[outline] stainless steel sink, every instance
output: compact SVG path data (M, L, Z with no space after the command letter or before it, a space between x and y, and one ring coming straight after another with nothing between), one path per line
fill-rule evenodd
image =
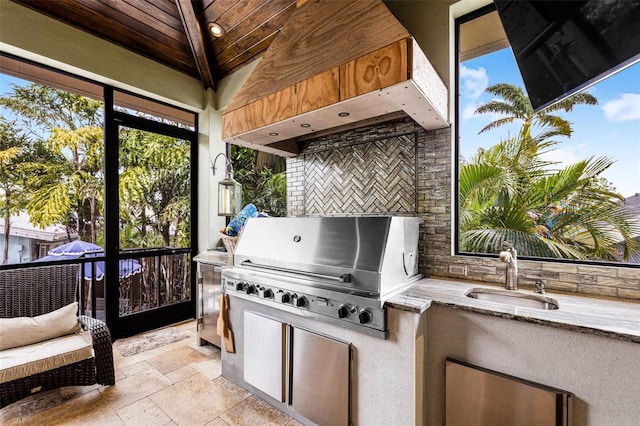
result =
M559 305L558 301L552 298L535 294L529 294L513 291L485 288L473 288L466 292L466 296L471 298L516 306L533 308L547 310L554 310L559 309Z

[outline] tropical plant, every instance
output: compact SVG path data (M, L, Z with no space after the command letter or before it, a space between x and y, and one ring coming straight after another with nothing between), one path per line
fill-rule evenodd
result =
M15 122L11 122L0 116L0 215L4 220L3 236L4 240L2 259L2 264L8 263L8 258L9 240L11 224L11 216L20 212L26 206L26 197L28 192L25 187L24 176L20 169L20 165L24 160L30 148L30 140L17 127Z
M594 96L586 92L575 94L563 100L549 106L537 112L534 111L530 101L522 89L512 84L502 83L486 87L485 91L500 98L492 100L478 107L474 113L479 114L490 113L504 116L486 125L479 133L482 133L495 128L518 121L522 122L520 133L524 139L532 138L531 129L539 128L546 130L535 137L539 140L545 140L557 136L571 136L572 131L571 123L560 116L551 113L559 111L571 112L576 105L596 105L598 101Z
M120 222L124 229L121 233L121 247L147 247L170 246L188 247L190 243L190 142L175 138L133 129L122 129L120 136L120 164L122 169L120 175Z
M80 238L95 243L103 240L103 219L102 215L104 179L104 138L101 102L54 88L33 83L25 86L15 85L11 93L0 99L0 105L10 110L18 118L12 127L31 137L30 150L38 149L29 157L21 156L20 169L28 195L18 207L11 207L11 215L22 209L27 210L33 224L42 227L60 223L76 231ZM123 170L120 176L120 198L122 247L189 246L190 230L190 150L188 142L133 129L123 129L120 136L120 162ZM7 158L15 149L2 154ZM10 181L15 185L17 181L14 176Z
M271 216L286 216L286 179L284 158L246 148L232 145L231 152L235 179L242 184L244 203L253 203L259 211L265 212Z
M637 244L633 237L640 232L640 225L623 205L624 200L601 175L614 162L607 158L589 158L559 169L552 169L558 164L543 160L542 155L560 142L549 139L556 136L570 136L572 131L570 122L549 113L562 109L570 112L574 105L582 103L593 104L598 101L590 94L575 95L563 102L562 106L553 105L535 114L522 89L508 85L497 85L489 88L490 93L503 97L505 101L494 100L477 108L476 113L497 112L507 115L487 125L482 132L520 119L523 123L517 136L504 140L488 149L479 151L472 159L462 162L460 169L459 199L460 205L460 243L462 251L495 253L503 249L505 243L511 243L525 256L585 259L614 260L620 255L626 260L639 256ZM532 128L538 128L540 133L532 136ZM622 254L617 245L622 241Z
M102 105L100 101L39 84L33 83L23 87L15 85L10 96L0 98L0 105L10 109L22 121L21 128L43 143L46 161L26 161L21 164L21 169L28 178L25 184L31 190L26 209L33 223L43 228L50 225L63 224L76 230L80 238L96 243L98 236L98 222L103 200L103 148Z

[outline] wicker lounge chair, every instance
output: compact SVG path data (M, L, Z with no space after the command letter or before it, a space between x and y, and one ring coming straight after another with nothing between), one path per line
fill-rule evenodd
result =
M78 279L78 265L57 265L31 268L0 271L0 318L33 317L49 313L77 301ZM81 328L90 333L93 356L79 361L0 384L0 407L3 407L37 392L66 386L89 385L95 384L110 385L115 384L115 379L111 335L105 323L81 314L78 318Z

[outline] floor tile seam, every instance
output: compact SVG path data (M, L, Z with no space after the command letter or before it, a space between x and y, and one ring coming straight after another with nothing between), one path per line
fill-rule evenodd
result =
M66 407L68 410L68 406L73 406L73 404L77 403L80 398L85 397L89 397L92 392L97 392L100 398L98 404L107 404L106 408L107 408L114 414L116 414L114 409L109 406L110 402L106 400L104 395L99 389L95 389L89 392L77 395L70 399L64 400L57 404L53 406L40 411L23 416L21 414L21 422L24 426L36 424L30 419L37 417L42 414L46 413L53 409L59 409L60 412L64 412Z
M226 378L221 374L221 375L211 380L215 381L214 382L220 378L224 379L225 381L235 385L236 386L237 386L242 390L249 394L243 397L239 395L235 392L231 390L220 384L216 383L218 386L239 397L241 401L239 403L244 401L248 399L253 396L255 396L250 392L248 391L244 388L238 385Z
M164 410L152 399L149 397L153 394L150 394L125 406L121 407L116 410L114 410L118 416L122 421L124 425L127 425L127 422L122 418L118 412L119 411L136 403L140 402L144 399L148 399L150 403L151 403L170 419L167 423L163 424L163 426L170 423L175 421L171 416L171 415ZM163 388L163 389L156 391L159 392L163 390L167 388Z
M232 410L247 400L251 395L249 397L243 398L228 390L218 385L220 387L230 393L234 396L238 397L239 401L237 403L230 407L222 413L219 417L224 421L222 418L223 415ZM228 424L226 421L224 422Z
M217 361L218 360L208 359L202 359L198 360L195 360L191 361L185 365L188 365L197 370L197 369L192 366L197 365L199 364L213 361Z
M192 375L175 382L173 381L169 378L163 375L167 380L171 381L171 384L164 387L146 396L147 397L149 397L152 402L156 405L157 405L155 401L152 399L150 397L160 392L167 390L168 388L175 387L180 383L184 381L192 378L196 375L200 375L201 376L207 380L212 382L212 380L197 371L196 372L196 373ZM198 391L204 388L204 386L202 386L195 389Z
M213 379L206 376L196 370L196 374L200 375L206 379L210 384L215 386L229 394L232 399L234 397L238 399L238 402L234 404L227 409L218 416L217 417L224 421L221 417L223 415L228 411L233 409L235 407L240 404L247 399L253 395L251 395L244 397L240 396L228 389L215 382L218 377L222 377L221 375ZM194 376L189 377L182 379L186 380ZM213 421L216 418L212 418L209 422ZM176 382L173 386L180 382ZM225 420L225 424L229 424L226 422Z
M163 373L158 370L152 364L147 361L149 360L143 360L136 363L132 364L126 367L132 367L137 364L144 363L145 363L150 367L147 369L146 367L143 371L147 371L148 369L152 369L156 371L155 372L159 374L164 375ZM125 379L135 377L135 376L140 373L127 375L121 368L120 371L122 375L123 373Z
M110 408L115 412L120 409L128 406L134 403L140 402L143 398L148 398L156 393L166 389L167 388L173 385L173 383L170 379L166 378L172 383L168 385L164 385L163 387L149 393L142 393L138 398L133 400L129 403L125 405L117 407L118 408ZM105 401L110 405L114 404L115 401ZM106 397L103 393L101 398L105 399ZM155 404L155 401L151 400L154 404Z
M171 385L157 391L147 396L154 405L156 406L171 419L171 421L180 426L180 423L175 419L168 413L162 409L160 405L150 397L168 389L169 388L174 386L180 382L176 382ZM223 414L227 411L225 411L218 416L208 420L203 424L203 426L210 423L216 419L221 417L219 416ZM195 373L202 376L206 379L212 382L212 380L198 372ZM227 390L214 383L211 383L217 386L223 390ZM205 388L203 387L198 387L197 391ZM185 378L180 381L186 380L193 376ZM224 421L224 423L228 425L228 423ZM235 396L233 393L231 396Z
M192 338L191 336L189 337L179 341L170 343L163 346L166 346L167 352L170 352L177 349L181 348L185 346L189 346L190 348L190 341Z
M172 385L177 383L178 382L191 377L194 375L200 373L190 365L186 365L182 367L181 367L166 374L165 375L172 383ZM189 367L189 368L193 373L181 378L180 380L175 380L167 376L170 374L176 371L178 371L185 367Z
M133 404L138 403L145 399L146 398L148 398L150 402L161 410L167 417L173 421L173 418L167 413L152 399L150 397L156 393L166 389L166 387L165 387L149 394L143 395L139 398L130 402L129 404L117 408L117 409L113 408L112 410L116 413L121 420L122 420L118 412L120 410L130 406ZM123 421L123 425L127 425L127 423Z

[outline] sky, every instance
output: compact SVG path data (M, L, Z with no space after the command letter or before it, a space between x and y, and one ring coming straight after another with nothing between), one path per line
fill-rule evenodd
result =
M5 74L0 71L0 96L9 96L13 91L14 86L26 86L31 82ZM9 109L4 107L0 107L0 117L2 117L8 121L12 121L18 119L15 113ZM41 128L30 128L31 132L41 138L45 138L48 137L48 133L43 131Z
M585 90L598 98L598 106L580 105L570 113L558 112L562 117L571 122L574 132L570 138L557 138L561 142L554 151L548 153L546 159L566 164L570 164L594 156L605 156L617 161L603 174L625 198L640 192L640 62L632 66L609 77ZM472 114L478 106L493 99L493 95L483 92L488 86L499 83L510 83L525 88L511 50L507 48L462 63L460 74L460 154L466 158L472 157L480 147L487 148L506 138L517 134L520 125L500 127L478 135L479 131L487 124L500 117L487 114L478 115Z

